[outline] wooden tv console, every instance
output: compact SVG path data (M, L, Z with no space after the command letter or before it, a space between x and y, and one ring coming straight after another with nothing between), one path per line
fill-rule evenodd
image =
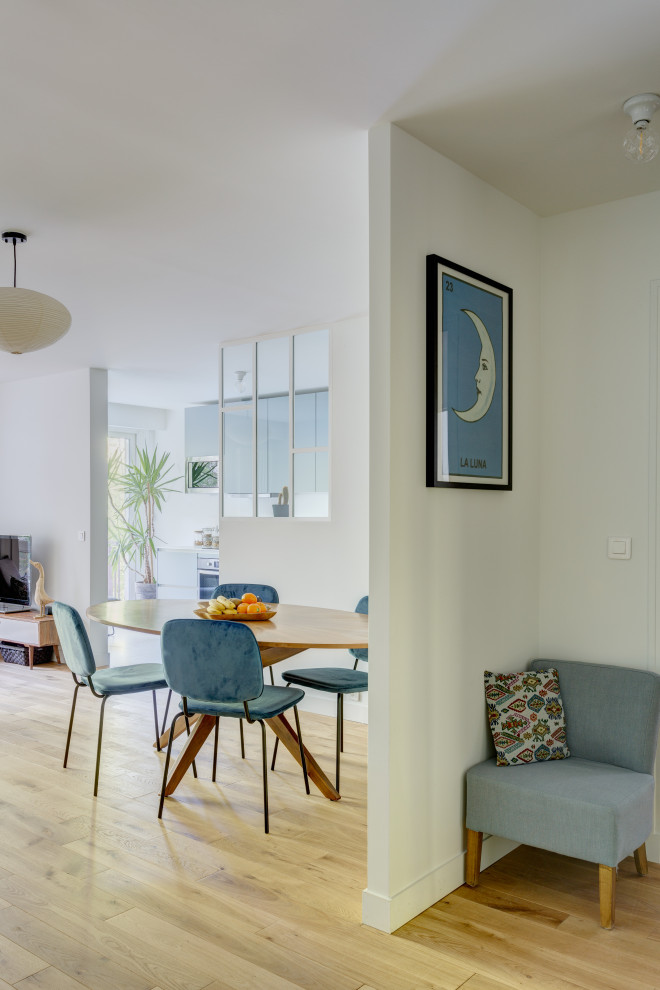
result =
M36 612L25 612L5 613L0 614L0 640L19 644L28 647L29 667L33 669L34 647L52 646L57 663L61 663L59 651L59 643L52 614L42 617Z

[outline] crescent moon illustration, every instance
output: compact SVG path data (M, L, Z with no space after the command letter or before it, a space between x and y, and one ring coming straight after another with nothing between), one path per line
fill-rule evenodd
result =
M469 317L478 333L481 343L481 351L478 368L475 377L477 393L477 399L473 406L463 411L453 409L457 416L466 422L475 422L484 417L490 407L494 395L496 383L496 369L494 349L488 332L483 322L476 314L464 308L462 311Z

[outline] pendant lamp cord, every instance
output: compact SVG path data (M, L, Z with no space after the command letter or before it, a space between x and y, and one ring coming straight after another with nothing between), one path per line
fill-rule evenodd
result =
M14 265L14 278L13 287L16 288L16 273L17 269L16 252L16 247L17 239L13 237L13 243Z

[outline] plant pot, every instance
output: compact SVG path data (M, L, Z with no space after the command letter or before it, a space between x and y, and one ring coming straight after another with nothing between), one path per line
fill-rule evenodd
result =
M273 516L289 516L289 504L284 505L272 504Z
M151 583L135 582L135 591L137 599L156 599L157 584L152 582Z

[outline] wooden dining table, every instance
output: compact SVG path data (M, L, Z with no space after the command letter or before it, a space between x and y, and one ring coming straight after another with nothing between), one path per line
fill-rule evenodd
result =
M368 649L368 616L360 613L307 606L279 604L275 616L271 620L249 622L258 644L264 668L292 657L308 649L334 650L339 649ZM160 636L164 623L170 619L195 618L194 610L198 605L197 601L176 599L148 599L142 600L106 602L87 608L88 618L106 625ZM204 715L198 718L168 777L164 794L172 795L215 725L215 717ZM284 714L265 721L299 765L301 760L297 733ZM341 796L309 750L303 746L309 778L326 798L338 801ZM227 619L213 620L198 617L198 621L241 621ZM167 743L167 732L160 743Z

